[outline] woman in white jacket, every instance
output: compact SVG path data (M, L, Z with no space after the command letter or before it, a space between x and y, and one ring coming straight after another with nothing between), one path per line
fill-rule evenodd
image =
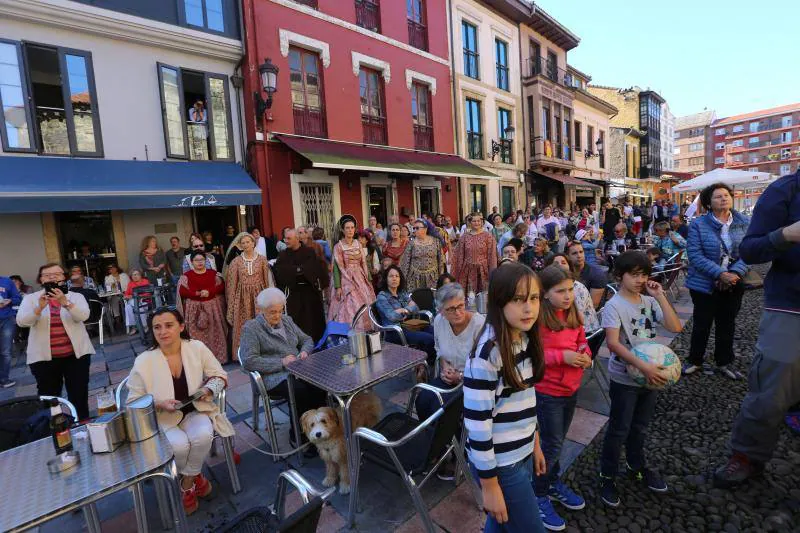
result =
M90 357L95 351L84 324L90 314L89 306L82 294L67 291L65 271L59 263L50 263L40 267L37 282L46 288L25 296L16 317L17 326L30 328L27 349L27 363L36 381L39 395L61 396L62 387L66 388L69 401L75 406L79 419L84 420L89 418L88 394Z
M227 375L211 351L200 341L190 340L182 315L175 309L161 308L156 310L151 319L150 329L156 342L151 349L137 356L128 380L128 402L150 393L154 398L159 426L169 440L173 450L178 470L182 477L181 483L183 505L188 516L198 508L198 497L203 498L210 496L212 488L210 482L200 473L203 463L210 452L215 431L222 437L232 436L234 432L232 425L211 400L226 387ZM198 392L197 400L189 401Z

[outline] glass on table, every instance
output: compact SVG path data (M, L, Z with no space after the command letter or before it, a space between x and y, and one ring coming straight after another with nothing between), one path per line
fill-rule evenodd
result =
M117 407L113 393L110 391L105 391L97 394L97 409L98 417L108 413L112 413L117 411Z

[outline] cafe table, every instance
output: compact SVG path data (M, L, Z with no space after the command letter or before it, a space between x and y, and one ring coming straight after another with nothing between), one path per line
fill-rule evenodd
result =
M55 456L52 439L48 437L0 453L0 532L15 532L28 530L67 513L82 509L89 533L101 533L100 523L95 504L98 500L126 488L132 487L138 530L145 533L148 529L141 483L150 478L167 490L166 502L172 512L172 524L176 533L187 533L186 517L182 505L178 474L172 450L165 435L161 433L139 443L127 442L112 452L95 454L91 451L88 436L80 438L79 433L87 431L80 427L72 430L74 449L80 453L80 462L70 469L54 474L48 470L47 461ZM169 518L162 510L162 520L167 526Z
M328 392L331 397L335 398L342 410L344 431L351 479L355 479L355 473L358 466L352 454L352 435L353 431L350 410L351 403L358 394L384 381L407 372L426 361L426 353L413 348L384 342L380 351L368 357L357 359L351 364L343 364L343 357L351 353L348 343L311 354L305 359L297 359L286 366L289 375L287 380L291 415L294 427L299 428L294 389L294 379L300 379ZM347 524L353 525L356 503L353 499L357 491L351 490Z

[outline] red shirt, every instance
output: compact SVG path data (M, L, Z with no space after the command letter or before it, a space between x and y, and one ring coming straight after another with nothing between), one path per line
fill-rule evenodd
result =
M52 358L62 358L72 356L74 352L71 341L64 327L60 314L61 306L54 298L49 299L50 321L50 345Z
M130 281L124 293L124 297L132 297L134 288L149 286L150 282L146 279L141 279L143 280L137 282L135 281Z
M184 274L187 278L188 284L188 288L183 285L178 286L181 298L202 301L207 301L213 299L220 294L224 294L225 290L224 283L217 284L217 272L208 268L203 274L199 274L192 270L188 271ZM209 296L205 298L199 296L199 292L203 290L208 291Z

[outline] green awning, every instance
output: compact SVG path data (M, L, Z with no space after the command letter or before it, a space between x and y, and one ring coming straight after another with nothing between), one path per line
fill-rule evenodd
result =
M285 134L277 134L274 136L291 149L311 162L313 168L319 168L372 171L404 174L475 178L492 178L496 175L456 155L352 143Z

